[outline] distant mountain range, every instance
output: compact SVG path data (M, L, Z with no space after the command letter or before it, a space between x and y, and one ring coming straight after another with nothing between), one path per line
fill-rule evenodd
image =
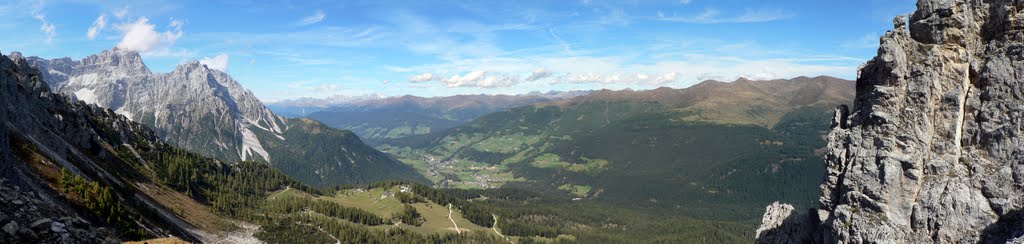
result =
M354 96L335 95L324 98L319 98L305 97L273 101L266 102L266 106L278 114L288 117L305 117L313 113L337 107L357 106L382 102L408 96L410 95L391 97L375 93ZM557 91L541 92L535 91L527 94L517 95L487 95L483 94L475 95L457 95L460 97L490 97L494 96L531 97L542 97L556 100L580 95L588 93L590 91L575 91L565 92ZM440 100L449 99L452 97L417 97L426 100Z
M769 201L784 199L808 206L813 203L823 166L821 154L832 108L853 101L854 82L830 77L799 77L789 80L754 81L743 79L731 82L707 81L685 89L662 88L644 91L600 91L566 100L535 104L486 115L467 124L438 133L386 141L383 149L418 167L440 186L467 188L488 187L512 187L564 194L575 198L592 199L626 205L685 212L689 215L716 218L756 219Z
M428 97L406 96L369 99L338 104L306 115L306 117L320 121L335 128L351 130L371 144L384 140L437 132L464 124L483 115L535 103L557 101L587 94L590 91L581 91L559 92L553 91L545 93L535 92L522 95L462 95L443 97Z
M363 144L360 139L350 132L331 129L312 120L289 119L274 113L226 73L211 69L198 62L183 63L170 73L152 73L136 52L114 49L77 60L66 58L48 60L36 57L27 57L29 65L41 70L43 79L56 91L98 106L111 109L133 120L153 127L161 137L169 142L202 154L228 161L248 160L268 162L293 177L312 185L323 186L344 183L365 183L377 181L402 179L416 181L424 181L413 169ZM21 58L21 53L11 53L12 58Z
M306 115L332 107L372 100L376 100L388 98L380 94L364 94L366 95L354 96L335 95L325 98L316 98L306 97L267 102L267 107L280 115L293 118L298 117L305 117Z

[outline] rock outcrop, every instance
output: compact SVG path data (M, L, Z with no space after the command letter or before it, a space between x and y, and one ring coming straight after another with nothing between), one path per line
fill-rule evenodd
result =
M173 215L156 215L155 212L166 211L160 204L147 195L134 191L138 178L125 174L126 162L115 147L129 151L130 145L162 145L156 134L147 127L101 107L74 100L66 96L53 93L42 79L43 75L18 55L6 56L0 55L0 230L0 243L118 243L125 233L107 219L79 203L70 200L53 186L58 170L65 169L87 181L110 188L116 201L130 215L139 217L135 221L141 233L154 236L174 235L193 242L201 233L193 226Z
M821 187L820 205L805 221L788 221L768 216L794 215L791 209L770 206L758 238L759 242L802 239L827 243L896 242L961 243L972 242L995 243L1024 241L1024 122L1024 0L919 0L917 10L912 16L895 18L894 29L882 36L878 56L862 67L857 82L857 93L852 110L841 107L837 110L826 156L828 173ZM814 226L804 233L773 231L794 224Z
M0 242L9 243L118 243L119 241L111 237L117 236L111 231L88 221L70 214L65 210L55 208L45 203L33 192L22 192L17 186L10 186L6 180L0 177L0 225L3 229L0 233Z

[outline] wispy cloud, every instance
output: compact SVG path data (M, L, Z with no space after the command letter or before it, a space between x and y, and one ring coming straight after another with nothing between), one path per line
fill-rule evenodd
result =
M652 20L684 23L701 24L739 23L749 23L768 22L786 19L794 15L781 9L746 9L742 14L734 15L727 15L716 9L709 8L696 15L668 15L662 12L658 12L656 17Z
M50 45L57 34L56 31L56 27L51 23L46 20L46 15L39 13L33 14L33 17L41 22L41 26L40 29L46 37L46 42Z
M359 26L355 27L320 27L301 31L283 32L247 33L235 32L211 32L190 34L190 40L207 41L214 43L222 43L226 40L234 45L254 46L267 45L283 45L288 47L305 46L340 48L365 47L372 45L380 45L379 40L391 37L389 33L383 33L373 26Z
M87 32L87 37L91 40L96 38L100 31L101 31L106 27L107 23L106 16L102 14L93 22L94 23L90 27Z
M562 51L566 53L571 54L572 52L572 46L567 42L563 39L556 33L554 28L549 28L548 31L549 35L562 47Z
M880 35L873 33L867 33L859 38L851 40L848 40L842 43L840 43L840 47L850 49L873 49L878 47L880 42Z
M127 15L128 11L128 6L125 6L120 9L116 11L113 12L113 15L119 19L123 18Z
M295 23L296 25L301 26L306 26L318 23L322 21L326 18L326 14L321 10L317 10L316 12L311 15L308 16L303 18Z

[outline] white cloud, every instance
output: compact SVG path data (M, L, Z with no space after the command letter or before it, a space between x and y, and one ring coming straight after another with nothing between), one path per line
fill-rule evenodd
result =
M46 36L46 42L48 43L52 43L52 41L56 35L57 35L55 26L47 21L45 18L45 15L37 13L33 15L34 18L42 22L40 29Z
M678 81L681 77L681 74L677 72L669 72L657 77L653 80L652 80L654 84L663 84L670 83Z
M418 83L430 81L434 79L434 75L431 73L421 73L423 74L416 75L409 78L409 81L414 83Z
M533 71L526 79L526 81L534 81L542 79L549 77L553 75L553 73L545 68L541 67Z
M431 81L438 81L446 86L450 88L463 87L490 88L513 86L519 84L521 80L519 76L504 74L490 75L487 71L479 70L475 70L462 75L456 74L446 78L436 75L433 73L424 73L410 77L409 81L413 83L421 83Z
M143 52L168 52L168 50L183 34L182 28L183 22L172 19L169 25L172 29L164 32L157 32L154 25L149 23L149 19L145 17L141 17L136 21L119 25L118 28L124 35L122 39L116 46L120 49Z
M323 21L326 17L325 13L321 10L317 10L315 13L309 16L303 18L296 23L296 25L303 26L311 25Z
M683 76L678 72L667 72L653 77L644 73L634 73L630 74L620 73L603 74L590 72L585 72L583 73L579 73L569 74L565 76L560 80L555 80L550 83L555 84L562 82L571 83L593 83L616 84L656 85L663 85L679 81Z
M498 75L496 76L488 75L488 72L479 70L477 71L473 71L461 76L459 75L454 75L447 79L441 81L450 88L459 87L471 87L486 88L507 87L519 84L520 80L519 77L510 75Z
M93 23L91 27L88 29L87 36L90 40L95 39L99 32L103 30L106 27L107 23L106 16L101 14Z
M478 82L487 76L485 71L473 71L461 76L459 75L454 75L447 79L442 81L450 87L457 87Z
M207 66L208 68L218 70L224 72L228 72L229 55L223 53L212 57L206 57L202 58L199 62Z

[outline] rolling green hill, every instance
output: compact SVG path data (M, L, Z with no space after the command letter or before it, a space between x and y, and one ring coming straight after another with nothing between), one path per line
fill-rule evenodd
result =
M523 107L487 115L468 124L437 134L388 142L383 150L418 168L439 185L462 188L513 187L626 206L635 206L652 211L711 219L746 221L759 218L765 204L780 199L811 206L817 194L817 185L824 170L819 149L825 145L821 136L828 130L832 107L852 100L853 82L828 77L802 78L790 80L758 81L740 80L729 83L708 81L686 89L661 88L648 91L602 91L569 100Z
M286 120L288 127L281 133L280 138L272 133L264 131L254 131L264 144L267 152L273 155L270 164L296 179L313 186L326 187L341 184L366 184L386 180L403 180L415 182L429 182L410 166L403 164L389 156L363 143L358 136L349 131L331 128L314 120L300 118Z

